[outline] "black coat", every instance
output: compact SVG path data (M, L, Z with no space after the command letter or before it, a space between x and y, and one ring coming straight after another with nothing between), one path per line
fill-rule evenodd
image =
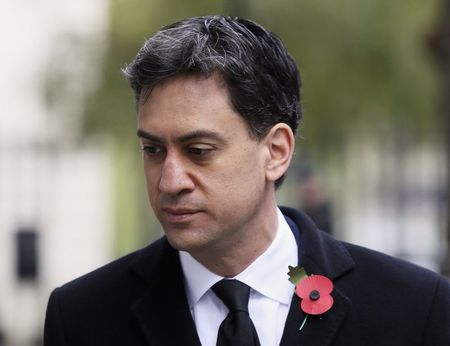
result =
M361 247L341 242L318 230L305 215L293 209L282 208L284 215L294 221L300 233L299 263L310 273L324 275L333 280L334 286L333 294L334 306L321 316L309 316L304 328L298 331L304 317L299 306L299 299L294 294L281 345L360 345L407 346L420 345L439 346L450 345L450 285L448 280L432 272L401 260ZM186 298L178 254L163 237L147 247L124 257L56 289L50 297L45 324L44 346L121 346L148 345L159 346L174 345L187 346L200 344Z

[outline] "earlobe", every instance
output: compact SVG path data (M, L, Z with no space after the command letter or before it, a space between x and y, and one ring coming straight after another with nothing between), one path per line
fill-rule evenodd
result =
M266 168L266 176L267 180L275 182L278 179L286 172L290 164L293 153L294 152L295 142L293 133L290 127L284 123L277 123L270 131L266 137L266 144L268 149L269 155Z

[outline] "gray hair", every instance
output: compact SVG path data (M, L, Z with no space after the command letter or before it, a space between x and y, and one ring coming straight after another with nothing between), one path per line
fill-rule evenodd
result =
M137 106L146 99L155 85L174 76L191 74L207 76L219 74L228 89L232 105L247 123L250 135L256 139L262 139L274 125L281 122L288 124L295 134L301 119L300 93L301 79L295 62L278 37L260 25L250 20L220 16L207 16L185 19L164 27L144 43L132 63L125 67L123 71L135 94Z

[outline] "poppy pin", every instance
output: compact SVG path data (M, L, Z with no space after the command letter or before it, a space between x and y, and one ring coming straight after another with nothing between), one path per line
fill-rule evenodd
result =
M330 279L322 275L308 275L303 267L301 268L289 266L289 279L295 286L295 292L301 300L300 307L302 311L306 314L305 318L298 330L302 330L309 315L320 315L326 312L332 308L334 301L331 293L333 290L333 284Z

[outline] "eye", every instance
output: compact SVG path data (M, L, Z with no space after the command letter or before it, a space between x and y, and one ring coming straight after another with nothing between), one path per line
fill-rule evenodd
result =
M196 157L197 158L207 158L213 151L215 149L209 146L192 146L187 149L188 153L192 156Z
M143 144L141 147L141 148L145 155L150 156L155 156L163 152L163 148L159 146L148 144Z

